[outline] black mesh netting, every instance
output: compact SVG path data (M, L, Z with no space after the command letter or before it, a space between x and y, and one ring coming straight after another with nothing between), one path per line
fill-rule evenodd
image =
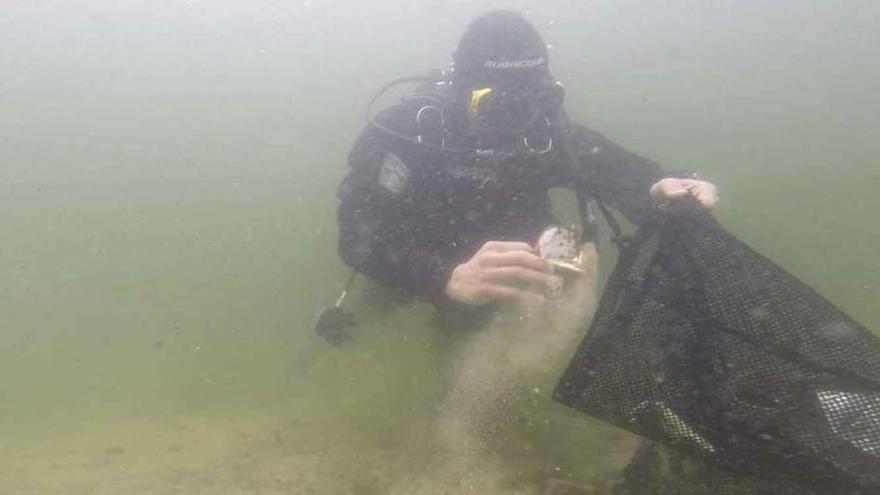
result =
M837 494L880 493L880 340L797 279L725 231L707 213L667 214L645 224L623 247L589 331L557 387L554 397L563 403L648 438L678 458L665 462L657 449L634 462L625 474L631 487L642 479L644 486L631 493L804 493ZM667 472L663 482L650 473Z

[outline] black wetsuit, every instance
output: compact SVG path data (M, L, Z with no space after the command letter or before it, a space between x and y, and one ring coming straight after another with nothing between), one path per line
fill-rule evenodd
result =
M455 142L455 136L434 137L432 145L420 145L415 140L432 141L416 123L416 115L424 103L415 98L392 107L380 114L377 120L400 135L396 136L374 126L367 126L348 157L351 169L339 187L339 253L347 264L377 281L409 291L417 297L440 305L447 301L443 290L454 267L470 258L488 240L534 242L543 228L554 222L547 190L552 187L569 187L581 193L598 198L636 223L653 205L648 188L664 174L659 165L626 150L593 131L583 127L559 124L564 120L560 115L544 130L553 140L551 149L543 154L521 152L500 163L480 159L475 153L449 151L466 148L467 139ZM547 137L533 139L542 152L547 148Z

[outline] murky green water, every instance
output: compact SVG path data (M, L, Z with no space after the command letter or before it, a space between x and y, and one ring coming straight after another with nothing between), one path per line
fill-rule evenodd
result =
M491 5L527 10L553 46L552 67L567 86L569 112L623 144L674 169L695 169L722 187L721 219L728 228L795 273L870 328L880 329L880 222L880 111L878 58L880 7L869 1L664 2L551 0L542 2L439 0L421 3L321 1L13 2L0 9L0 312L0 492L20 494L189 493L300 494L460 493L463 478L479 493L536 493L538 480L548 476L599 484L625 462L632 440L549 402L541 390L512 404L488 448L498 454L453 480L431 435L445 397L455 344L431 331L427 307L371 309L362 298L354 302L363 320L356 343L335 350L314 342L309 328L321 305L332 303L347 275L335 256L335 186L346 170L345 155L363 123L362 109L374 90L390 79L444 65L468 19ZM547 370L522 381L549 387L555 375Z

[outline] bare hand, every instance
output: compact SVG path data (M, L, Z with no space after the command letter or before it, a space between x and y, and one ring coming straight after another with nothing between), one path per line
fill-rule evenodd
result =
M719 198L716 186L709 182L693 179L665 178L654 184L650 189L650 194L655 201L672 201L689 197L694 198L703 208L710 209L714 208L717 203Z
M550 264L535 254L534 249L526 243L489 241L483 245L471 259L459 265L454 269L445 289L446 294L451 300L470 305L482 305L494 302L511 301L527 303L539 303L544 301L544 293L553 270Z

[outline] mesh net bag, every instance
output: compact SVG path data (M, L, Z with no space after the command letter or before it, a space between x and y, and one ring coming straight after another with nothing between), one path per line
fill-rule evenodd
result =
M660 447L635 460L625 473L630 493L843 494L880 493L880 340L793 276L725 231L709 214L692 210L661 215L643 225L631 240L620 243L620 255L590 328L553 394L557 401L647 438ZM671 454L673 460L663 460L660 451ZM665 473L665 482L649 474Z

